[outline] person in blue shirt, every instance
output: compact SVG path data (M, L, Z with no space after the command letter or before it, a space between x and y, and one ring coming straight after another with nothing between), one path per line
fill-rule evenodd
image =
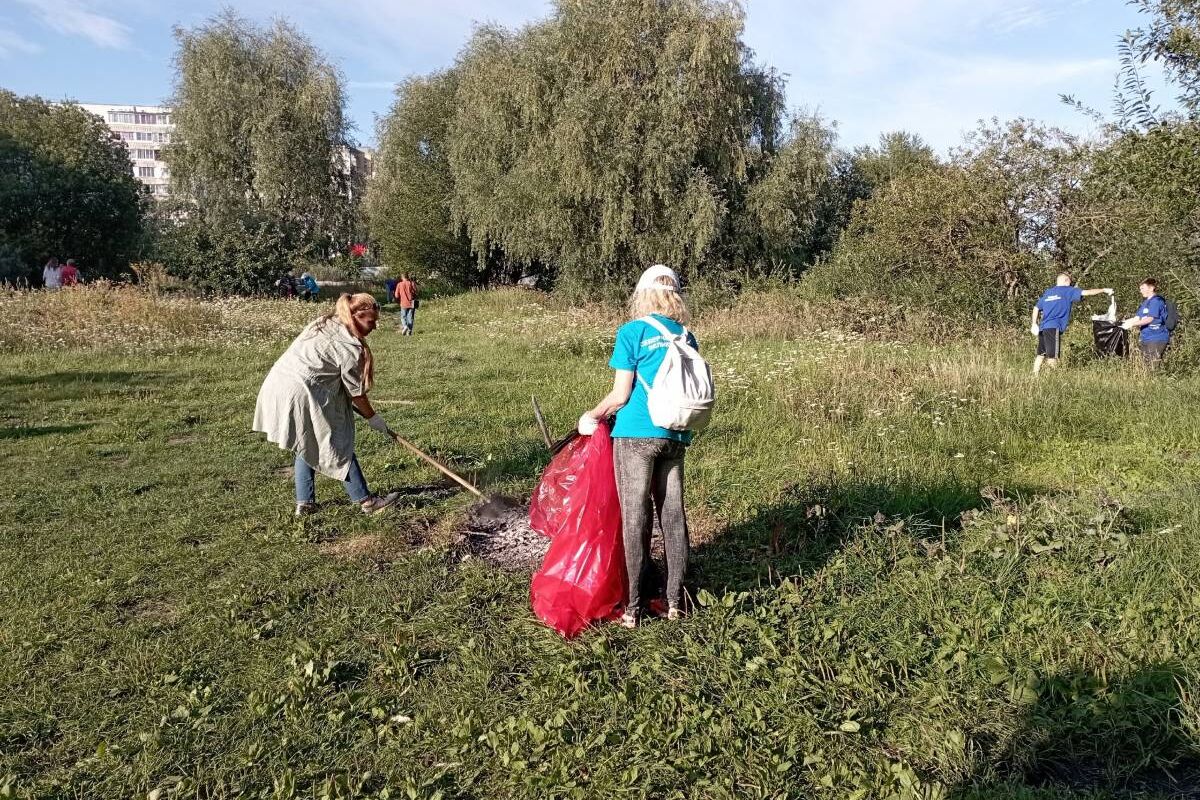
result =
M615 474L621 509L629 593L621 625L635 628L648 599L641 596L643 577L652 568L649 553L653 520L656 513L663 533L667 567L667 619L679 619L682 610L683 580L687 570L690 546L683 500L684 455L693 435L688 431L675 431L655 426L650 417L647 391L665 357L668 342L658 325L674 336L682 334L691 316L679 291L679 279L674 271L662 264L649 267L639 279L629 304L630 321L619 328L609 366L616 371L612 391L593 409L580 417L578 433L590 436L600 420L616 415L612 430ZM687 343L698 348L695 337L688 333ZM651 316L656 324L644 320Z
M1072 279L1069 273L1063 271L1057 275L1056 285L1044 291L1034 307L1031 320L1031 333L1039 338L1033 370L1034 375L1039 374L1043 363L1056 368L1061 352L1061 338L1069 323L1073 306L1084 297L1102 294L1113 295L1113 289L1080 289L1071 285Z
M1139 289L1143 299L1136 316L1129 318L1122 323L1122 327L1130 330L1135 328L1139 329L1139 349L1147 366L1154 370L1160 364L1169 346L1170 338L1170 331L1167 326L1168 309L1166 301L1157 294L1157 281L1153 278L1148 278L1140 284Z
M303 300L315 301L318 299L319 287L313 275L308 272L303 272L300 278L299 287L299 297Z

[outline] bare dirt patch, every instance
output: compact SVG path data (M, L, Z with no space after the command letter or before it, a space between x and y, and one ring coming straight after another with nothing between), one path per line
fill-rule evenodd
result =
M157 627L164 627L173 625L179 621L181 614L178 608L168 600L161 598L136 598L118 604L118 611L122 623L137 622Z
M376 560L386 552L385 538L378 534L365 534L349 538L325 541L317 545L318 552L326 556L341 559L371 559Z

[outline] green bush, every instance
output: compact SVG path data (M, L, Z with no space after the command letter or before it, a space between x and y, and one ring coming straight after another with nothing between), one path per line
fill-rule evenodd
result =
M270 291L275 281L300 261L298 255L286 247L287 238L272 219L247 216L237 220L217 222L191 217L180 220L161 222L157 241L158 256L171 275L187 281L201 289L234 294L256 294Z
M922 307L963 320L994 321L1012 313L1021 288L1027 285L1039 262L1017 247L1013 234L1014 220L1001 187L972 170L954 166L896 179L868 201L859 204L831 257L814 267L803 280L810 294L842 299L859 296L887 300L898 305Z

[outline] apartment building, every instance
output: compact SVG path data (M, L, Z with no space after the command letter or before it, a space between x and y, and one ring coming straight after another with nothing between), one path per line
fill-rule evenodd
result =
M171 140L174 130L171 118L171 108L159 106L80 104L81 108L100 117L116 135L125 142L129 151L133 175L146 185L149 193L158 198L165 198L169 193L169 168L161 157L161 151ZM343 171L349 177L367 181L374 175L374 150L342 146L338 160Z
M149 193L158 198L166 197L169 192L169 168L161 157L161 151L171 140L174 129L171 119L171 108L156 106L93 104L79 104L84 109L100 117L116 136L124 140L129 151L133 175L146 186Z

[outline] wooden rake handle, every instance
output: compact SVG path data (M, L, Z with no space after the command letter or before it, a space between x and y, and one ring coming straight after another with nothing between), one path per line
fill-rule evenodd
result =
M473 485L452 471L447 467L424 452L392 430L390 434L394 441L403 446L416 455L465 488L479 498L485 498L484 494Z

